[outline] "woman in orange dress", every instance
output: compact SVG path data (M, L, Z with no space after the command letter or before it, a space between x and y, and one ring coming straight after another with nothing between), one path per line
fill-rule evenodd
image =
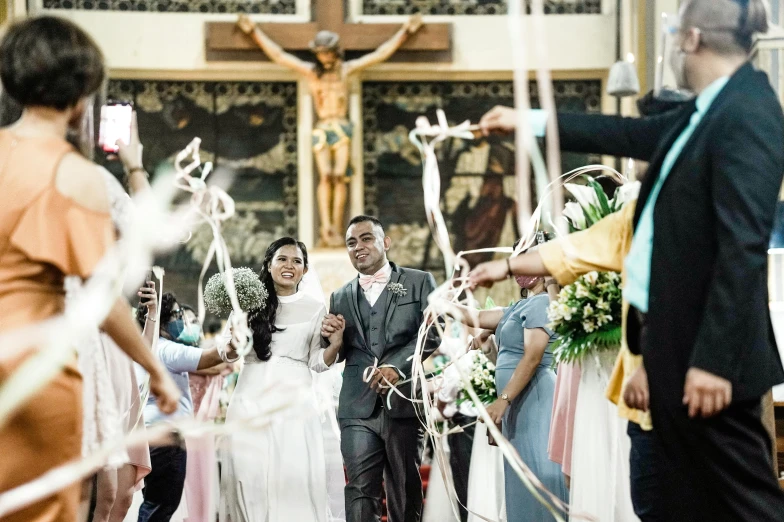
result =
M102 53L86 33L68 21L51 17L30 18L11 27L0 42L0 79L6 92L25 108L21 119L12 126L0 130L0 334L53 318L64 311L64 276L89 277L114 240L105 183L95 165L76 152L65 140L68 131L78 129L91 97L100 89L105 77ZM57 374L13 411L0 427L0 448L4 448L0 464L0 494L28 482L80 455L82 424L81 381L74 354ZM150 385L163 411L174 411L179 393L167 373L147 347L131 317L127 301L118 298L101 328L131 357L151 373ZM43 500L2 518L3 522L75 522L81 484L75 483ZM34 360L40 347L33 345L20 352L11 346L0 346L0 390L19 367Z

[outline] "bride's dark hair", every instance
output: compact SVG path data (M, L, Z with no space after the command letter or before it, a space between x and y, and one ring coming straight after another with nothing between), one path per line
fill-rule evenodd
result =
M275 326L277 311L279 301L270 269L273 258L279 249L286 246L295 246L302 252L304 268L308 269L308 253L305 245L292 237L282 237L271 243L266 252L259 276L269 295L264 308L254 310L249 313L248 322L253 335L253 344L257 357L262 361L268 361L271 355L272 334L284 330Z

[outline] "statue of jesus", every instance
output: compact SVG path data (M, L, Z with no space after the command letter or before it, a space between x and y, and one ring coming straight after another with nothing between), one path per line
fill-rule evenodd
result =
M349 78L367 67L387 60L413 34L422 26L421 14L409 18L395 35L376 50L357 59L344 62L338 34L330 31L319 31L310 43L310 48L316 58L316 63L304 61L286 51L271 39L245 15L239 15L238 26L253 39L272 61L296 71L308 80L318 120L312 133L312 148L320 180L317 194L320 223L320 245L325 246L340 246L344 244L343 225L350 175L350 147L354 127L348 119Z

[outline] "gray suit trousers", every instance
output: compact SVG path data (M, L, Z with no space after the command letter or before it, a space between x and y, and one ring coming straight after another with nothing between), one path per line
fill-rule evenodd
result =
M379 402L370 418L364 419L341 419L341 448L348 475L348 483L345 489L347 522L377 522L381 520L382 510L382 498L385 488L389 522L419 522L422 516L423 500L422 482L420 474L424 432L418 418L392 418Z

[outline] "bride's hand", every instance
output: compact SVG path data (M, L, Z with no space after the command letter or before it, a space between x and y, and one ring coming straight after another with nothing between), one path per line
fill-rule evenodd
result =
M329 334L328 338L331 344L337 344L342 343L343 339L343 335L345 328L345 319L342 315L333 316L331 323L333 332Z

